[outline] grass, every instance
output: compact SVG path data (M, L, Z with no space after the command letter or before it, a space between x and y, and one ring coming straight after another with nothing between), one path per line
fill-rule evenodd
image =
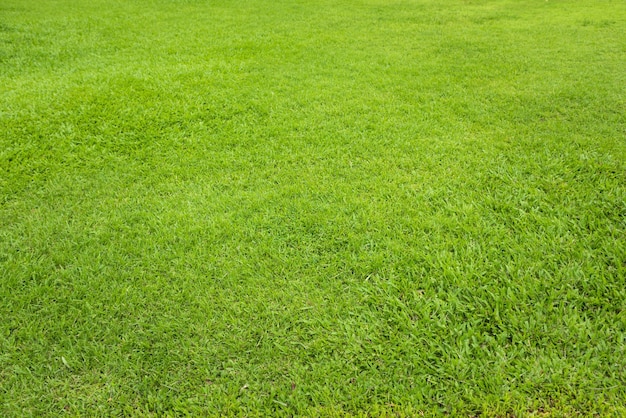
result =
M106 415L337 416L577 416L626 414L626 5L620 1L406 0L136 0L2 0L0 12L0 416Z

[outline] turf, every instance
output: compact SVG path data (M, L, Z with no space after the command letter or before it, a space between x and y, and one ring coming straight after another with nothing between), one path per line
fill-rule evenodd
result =
M626 415L626 3L606 0L249 0L2 0L0 10L0 416L84 415L391 416L573 416Z

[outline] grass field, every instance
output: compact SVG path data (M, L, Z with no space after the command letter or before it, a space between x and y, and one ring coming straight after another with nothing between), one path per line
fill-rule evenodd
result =
M0 9L0 416L54 415L425 416L626 416L626 2L603 0L1 0Z

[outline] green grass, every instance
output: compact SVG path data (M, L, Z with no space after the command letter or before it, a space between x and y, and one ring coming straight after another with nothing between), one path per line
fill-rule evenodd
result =
M1 0L0 15L0 416L82 415L393 416L435 415L470 416L621 416L626 412L626 3L606 0L248 0Z

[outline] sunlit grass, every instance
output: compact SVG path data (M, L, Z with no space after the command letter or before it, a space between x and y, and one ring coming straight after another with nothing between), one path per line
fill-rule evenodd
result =
M0 416L57 415L283 415L316 416L449 414L454 415L626 415L626 4L614 1L348 1L2 0L0 14Z

